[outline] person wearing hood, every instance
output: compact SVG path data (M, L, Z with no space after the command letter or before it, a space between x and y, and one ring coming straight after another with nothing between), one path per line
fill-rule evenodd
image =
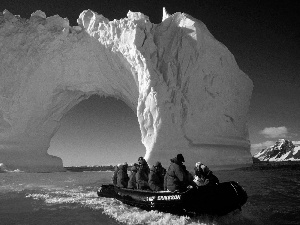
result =
M171 163L166 173L165 178L165 183L164 185L167 190L172 191L181 191L186 190L188 185L189 185L188 174L187 174L183 165L183 162L185 162L184 158L182 154L178 154L175 158L171 159Z
M119 167L119 169L117 173L117 186L123 188L127 188L129 178L127 172L127 166L128 166L126 162L124 165L122 163Z
M219 180L207 166L203 165L201 167L205 177L206 181L206 185L217 185L219 184Z
M136 179L137 189L144 190L148 190L149 188L148 181L148 177L147 168L145 164L140 164L138 170L136 174Z
M112 177L112 181L114 185L117 185L117 175L119 168L120 164L119 164L117 165L116 165L114 169L114 173Z
M142 156L138 158L139 167L141 165L143 165L144 170L147 174L147 177L149 175L150 171L149 165L148 164L146 160L142 157Z
M197 186L212 185L217 185L219 184L219 180L209 169L209 168L200 162L196 162L194 170L195 170L194 182L195 182Z
M164 169L161 164L160 162L156 162L152 167L150 171L148 183L151 190L154 191L161 191L163 190L164 182Z
M136 164L131 167L131 172L129 177L128 186L129 189L137 189L136 178L136 174L138 169L138 165Z

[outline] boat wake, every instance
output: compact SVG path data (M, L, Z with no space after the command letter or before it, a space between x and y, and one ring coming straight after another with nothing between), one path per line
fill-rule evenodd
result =
M66 190L60 189L52 190L47 189L43 190L38 193L31 193L26 195L27 198L32 198L36 200L43 200L46 204L50 204L53 206L57 205L58 208L66 204L72 204L73 207L86 207L94 210L98 210L109 217L119 222L126 224L135 224L168 225L172 224L176 225L196 225L203 224L207 225L220 224L240 224L240 222L245 222L240 212L236 211L222 217L214 217L206 215L191 218L186 216L179 216L168 213L164 213L156 211L146 211L135 207L129 206L115 199L110 198L98 197L96 192L90 186L90 189L80 187L73 189Z

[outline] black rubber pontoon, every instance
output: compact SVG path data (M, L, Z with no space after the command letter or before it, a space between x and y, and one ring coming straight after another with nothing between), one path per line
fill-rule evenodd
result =
M230 182L226 182L213 186L203 186L189 189L184 192L176 192L162 191L158 192L139 190L135 190L117 187L111 184L107 185L102 185L97 192L98 196L101 197L115 198L126 204L148 210L156 210L181 215L199 215L203 214L216 215L224 215L237 209L240 209L247 202L247 194L245 191L237 182L232 181Z

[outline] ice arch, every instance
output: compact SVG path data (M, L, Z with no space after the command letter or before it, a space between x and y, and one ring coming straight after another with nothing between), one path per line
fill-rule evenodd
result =
M238 67L232 55L225 46L215 40L203 23L185 14L164 15L162 23L157 25L150 23L148 18L142 14L129 12L126 19L109 21L103 16L88 10L80 14L77 27L70 27L68 21L57 16L47 18L43 12L37 10L28 21L17 17L6 11L0 17L0 73L1 77L0 92L0 161L8 167L29 171L62 171L62 159L47 154L50 141L58 128L61 117L71 108L85 98L93 94L112 96L121 99L136 112L140 126L142 143L147 147L145 156L150 164L159 159L166 167L170 158L181 152L185 155L187 165L191 167L195 162L200 160L210 165L239 163L250 160L249 144L246 123L246 118L252 90L252 82Z

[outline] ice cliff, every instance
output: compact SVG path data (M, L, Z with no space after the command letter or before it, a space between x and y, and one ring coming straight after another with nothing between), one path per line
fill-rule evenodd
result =
M134 110L137 116L141 132L141 140L146 148L146 158L151 165L158 159L167 167L170 158L181 152L185 157L188 168L193 166L195 162L200 160L209 165L219 165L241 163L251 160L246 120L253 86L247 75L240 70L233 56L227 48L215 39L202 22L186 14L180 13L169 15L165 12L161 24L152 24L147 16L140 13L128 12L127 18L110 21L103 16L88 9L79 15L78 26L70 27L67 19L56 16L47 17L42 11L34 12L29 20L12 15L7 9L0 17L0 162L5 164L8 168L42 172L63 170L62 159L47 154L51 139L59 127L59 121L70 109L84 99L94 94L102 96L111 96L121 99Z
M284 139L279 139L274 145L264 149L257 153L253 156L253 162L257 162L266 161L273 162L292 161L300 161L300 143L298 142L293 143L292 141Z

